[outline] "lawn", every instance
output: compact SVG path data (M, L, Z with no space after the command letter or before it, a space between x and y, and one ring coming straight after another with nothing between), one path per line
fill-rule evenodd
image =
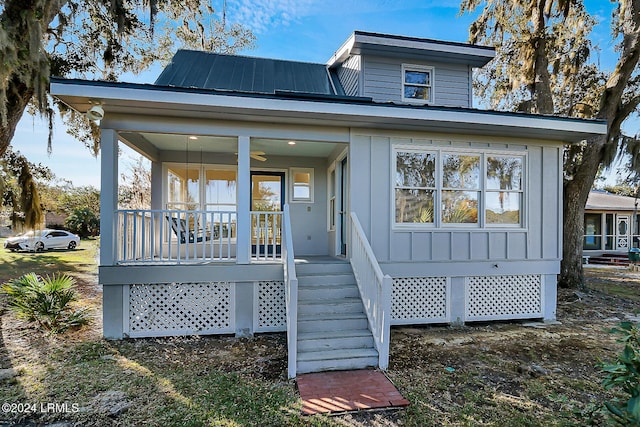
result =
M8 310L1 311L0 368L15 370L0 382L0 403L15 404L0 414L0 422L41 424L59 422L101 426L126 425L228 426L363 425L387 426L494 425L498 426L599 425L604 422L599 410L612 394L602 389L598 361L613 358L621 346L608 331L614 324L639 312L640 274L620 269L588 270L590 291L559 291L558 325L526 325L518 322L478 324L455 328L441 326L393 328L391 343L391 363L387 374L412 405L405 409L347 414L331 417L302 417L294 381L286 380L286 344L284 334L264 334L246 340L219 336L107 341L100 338L100 290L95 279L96 242L82 242L82 251L64 251L35 254L15 254L0 252L0 277L5 278L31 271L43 273L68 272L77 278L84 305L94 311L93 325L57 337L47 335L18 319Z

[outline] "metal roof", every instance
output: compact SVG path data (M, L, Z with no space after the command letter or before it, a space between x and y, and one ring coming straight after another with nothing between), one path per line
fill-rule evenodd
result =
M273 94L279 92L289 92L328 95L340 95L341 90L333 90L338 79L331 79L326 65L321 64L221 54L188 50L179 50L174 56L171 62L163 71L156 81L155 85L187 88L210 89L221 91L229 91L250 93Z

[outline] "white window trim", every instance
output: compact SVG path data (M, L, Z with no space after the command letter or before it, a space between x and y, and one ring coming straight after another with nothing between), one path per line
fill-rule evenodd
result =
M289 199L291 203L314 203L314 168L309 168L295 167L289 169L289 177L290 175L289 192L290 196ZM296 198L294 195L295 180L294 178L296 173L309 173L309 198Z
M401 71L401 96L402 102L424 105L430 105L434 103L435 93L435 72L434 67L430 66L411 64L402 64ZM411 86L416 86L427 87L429 90L429 98L428 100L412 98L405 98L404 94L405 84L405 71L429 72L430 76L430 85L424 85L408 84Z
M414 230L418 231L435 230L467 229L480 230L496 230L527 231L527 211L529 190L528 185L528 152L512 150L480 149L458 147L426 146L420 146L413 144L395 144L391 146L390 189L390 215L392 230L405 231ZM433 223L397 223L395 217L395 177L397 152L430 152L435 153L438 166L436 174L436 190L435 202L437 207ZM441 205L442 191L446 189L442 188L442 154L476 154L480 156L481 168L481 189L469 191L480 191L478 211L478 224L446 224L441 222ZM519 192L521 196L521 215L519 224L487 224L486 219L486 194L495 190L487 190L486 159L491 156L505 156L522 158L522 181L520 190L511 192Z

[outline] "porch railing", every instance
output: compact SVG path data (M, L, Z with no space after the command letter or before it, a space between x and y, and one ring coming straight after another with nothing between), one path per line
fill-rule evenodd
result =
M116 263L165 262L172 263L234 260L236 255L236 232L237 216L236 212L226 211L149 210L117 210L116 215Z
M390 276L383 274L371 247L355 213L351 212L350 216L351 226L351 241L350 260L369 322L369 326L374 338L374 343L379 355L379 368L384 370L388 369L389 351L391 298L392 280Z
M251 234L252 256L252 260L276 260L281 258L281 250L283 211L251 211Z
M295 266L292 234L289 211L289 206L285 204L282 220L282 253L284 273L286 310L287 339L288 355L288 378L295 378L297 368L296 364L297 348L297 312L298 290L298 283Z

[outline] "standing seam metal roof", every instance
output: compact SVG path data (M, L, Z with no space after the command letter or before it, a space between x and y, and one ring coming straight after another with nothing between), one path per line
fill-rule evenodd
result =
M173 57L171 62L163 71L156 81L155 85L235 91L253 93L275 94L277 92L292 92L331 95L335 95L330 79L329 72L324 64L309 63L263 58L229 55L187 50L179 50ZM336 85L337 79L332 79Z

